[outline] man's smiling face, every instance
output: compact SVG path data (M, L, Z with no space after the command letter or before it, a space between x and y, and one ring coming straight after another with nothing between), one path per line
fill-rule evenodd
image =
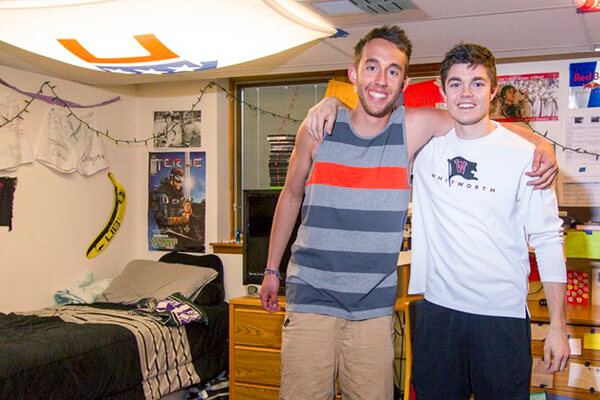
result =
M476 124L484 119L489 113L490 102L495 92L491 86L491 81L487 69L482 65L455 64L450 67L444 87L448 110L457 123L467 126Z
M367 43L363 49L359 65L352 67L349 74L352 82L356 85L361 107L370 115L376 117L383 117L390 113L395 102L403 89L407 64L407 56L395 44L383 39L374 39Z

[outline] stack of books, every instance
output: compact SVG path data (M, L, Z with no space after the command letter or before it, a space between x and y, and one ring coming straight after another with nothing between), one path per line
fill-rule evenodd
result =
M273 188L280 188L284 186L286 176L290 158L294 145L296 135L276 133L278 134L269 134L267 137L270 146L269 165L270 187Z

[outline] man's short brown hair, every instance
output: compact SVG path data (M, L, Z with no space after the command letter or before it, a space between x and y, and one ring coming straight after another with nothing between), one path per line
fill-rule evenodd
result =
M496 71L495 58L490 50L483 46L471 43L461 42L448 51L445 55L445 57L440 66L440 74L442 83L442 87L445 92L445 85L449 70L453 65L460 64L467 64L473 67L479 65L483 65L486 69L491 82L491 90L494 91L497 85L497 75Z
M407 57L407 65L408 65L412 51L412 44L403 29L396 25L390 26L385 25L374 29L367 33L356 45L354 49L355 50L354 57L354 64L358 67L362 55L362 51L365 45L372 40L377 39L384 39L396 45Z

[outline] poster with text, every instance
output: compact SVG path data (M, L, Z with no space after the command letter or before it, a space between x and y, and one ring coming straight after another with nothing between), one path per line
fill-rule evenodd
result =
M558 120L559 72L553 73L525 74L519 75L498 76L498 90L490 105L490 117L498 121L525 121Z
M600 63L597 61L590 62L574 63L570 64L569 99L569 109L600 107Z
M194 252L205 252L205 209L206 179L206 163L205 152L150 152L149 157L149 179L148 236L149 250L172 250Z
M200 129L201 115L201 110L193 110L191 111L160 111L154 112L154 124L153 128L154 144L154 148L176 148L201 147L201 133Z

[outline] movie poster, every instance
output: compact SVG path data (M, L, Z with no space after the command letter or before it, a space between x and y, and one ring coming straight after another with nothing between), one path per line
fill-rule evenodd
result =
M498 76L498 90L490 105L490 117L498 121L521 121L558 120L559 72L554 73L546 73L502 76Z
M172 250L194 252L205 252L205 209L206 179L206 163L205 152L181 152L150 152L149 157L149 187L148 236L149 250Z
M154 148L178 148L201 147L201 133L200 129L201 115L201 110L194 110L192 111L160 111L154 112L154 125L153 129L154 143Z

